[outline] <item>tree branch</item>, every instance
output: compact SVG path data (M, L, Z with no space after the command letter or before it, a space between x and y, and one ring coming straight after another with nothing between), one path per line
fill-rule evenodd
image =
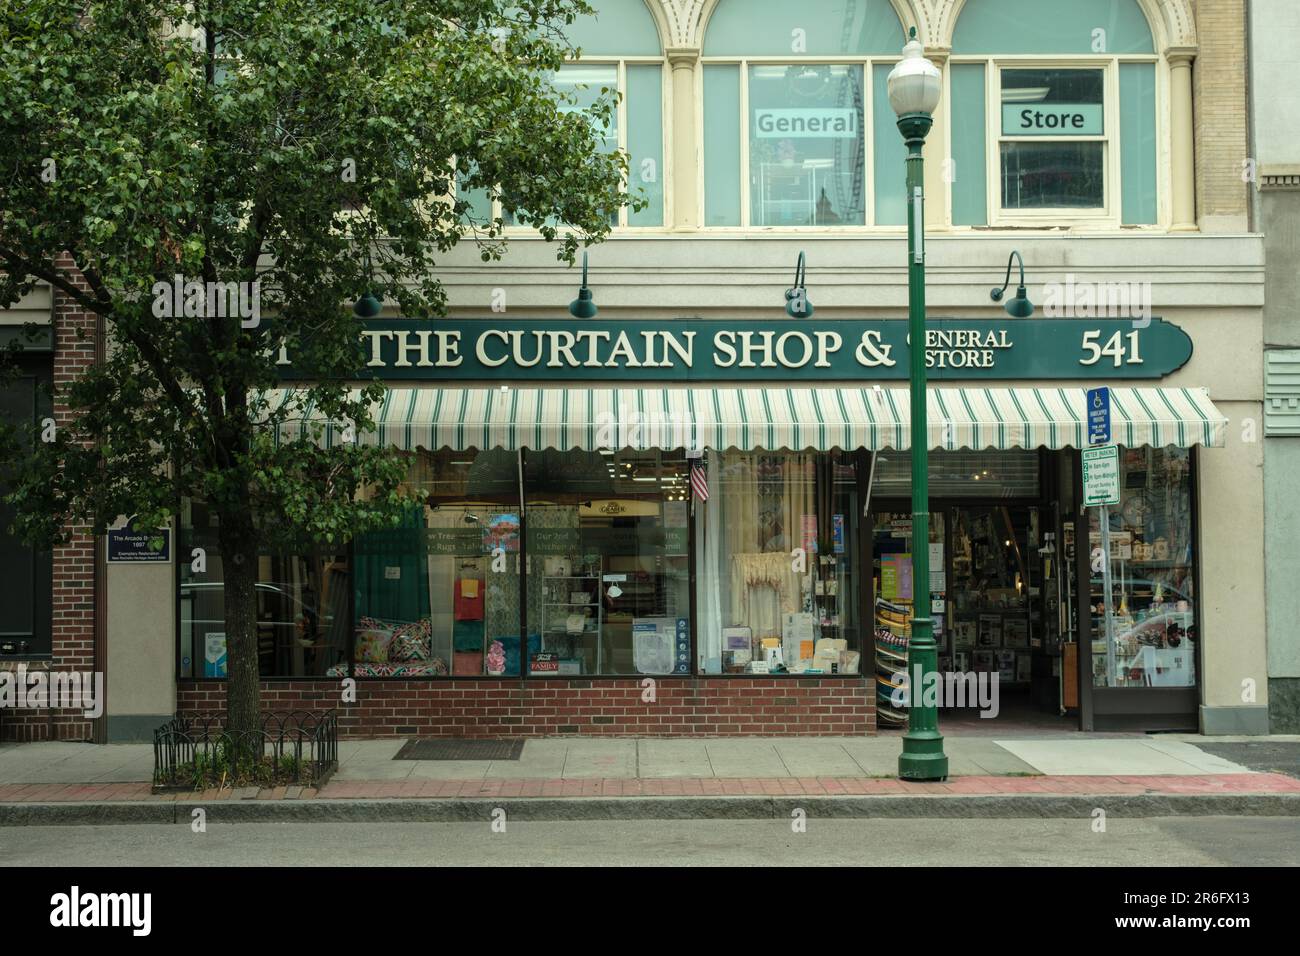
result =
M0 256L10 263L13 269L24 275L33 275L46 281L59 288L85 309L106 318L110 315L113 309L111 300L103 301L87 297L84 291L79 289L55 268L47 267L44 263L34 262L10 250L0 247Z

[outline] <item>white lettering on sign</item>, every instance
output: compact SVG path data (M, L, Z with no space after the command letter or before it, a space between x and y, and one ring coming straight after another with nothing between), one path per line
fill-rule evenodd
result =
M590 371L652 369L674 374L695 372L697 329L667 328L592 329L579 326L572 328L532 329L479 327L472 332L453 328L360 330L363 357L368 368L421 369L454 369L475 362L483 369L507 375L526 370ZM774 328L708 330L711 349L700 358L704 368L720 370L775 370L836 369L840 354L847 346L861 368L896 367L893 346L910 347L910 336L898 338L879 327L855 332L858 340L846 342L841 330L792 327L784 323ZM942 327L926 329L924 341L926 368L938 370L992 370L1014 354L1016 326L965 328L946 322ZM1062 331L1066 336L1081 335L1079 349L1070 360L1068 347L1055 353L1058 361L1073 361L1083 368L1112 367L1142 375L1147 363L1143 352L1151 350L1142 328L1090 329L1082 322ZM278 365L291 361L291 349L280 344ZM1008 372L1014 377L1022 371L1018 362ZM471 337L462 351L462 337Z
M1104 345L1100 344L1101 330L1090 330L1083 333L1081 346L1090 356L1079 360L1080 365L1089 366L1097 364L1103 356L1112 358L1114 367L1119 367L1123 364L1144 364L1140 351L1140 334L1137 329L1126 334L1120 331L1114 332Z
M882 345L882 335L877 331L871 330L863 333L859 344L855 352L855 356L858 362L865 367L874 367L878 366L893 367L897 363L890 356L893 347L889 345Z
M508 343L508 334L501 330L487 330L479 338L476 344L476 359L486 367L494 368L505 364L508 359L508 351L499 358L494 354L490 356L487 350L489 339L498 339L503 345ZM377 344L374 348L374 357L378 358L378 347ZM381 364L383 362L370 361L370 365Z
M986 333L975 330L947 329L927 329L926 334L926 368L992 368L995 364L995 350L1008 349L1013 345L1007 330L992 330Z
M858 118L856 109L842 108L801 109L759 109L755 111L754 126L756 138L781 138L856 137L858 133Z
M1003 103L1003 136L1098 136L1104 133L1102 104L1043 104Z
M1118 445L1107 445L1083 449L1081 453L1081 466L1084 491L1084 507L1090 507L1105 504L1118 504L1120 499L1119 484Z

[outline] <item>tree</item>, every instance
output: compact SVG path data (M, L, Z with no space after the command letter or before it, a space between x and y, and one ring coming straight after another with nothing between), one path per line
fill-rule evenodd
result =
M325 450L317 438L327 420L364 436L383 385L357 378L364 365L353 302L366 291L395 302L406 317L436 317L446 305L434 259L468 236L488 261L503 252L502 219L474 214L464 194L488 189L518 221L536 227L570 263L580 245L603 238L623 195L624 157L599 151L597 128L611 123L616 93L583 112L558 99L549 79L571 51L562 31L589 7L581 0L150 0L23 0L0 13L0 307L8 307L41 280L103 319L108 357L64 390L75 419L48 443L9 433L8 497L19 513L13 529L29 542L57 543L71 520L101 533L122 514L145 527L163 527L186 497L205 501L218 518L225 579L229 728L240 733L258 727L259 690L254 591L258 548L302 541L337 544L365 530L395 524L407 502L397 489L405 470L402 455L359 442ZM287 346L296 374L312 383L282 405L263 393L276 387L278 346ZM55 265L65 253L76 263L74 273ZM306 436L285 427L307 420Z

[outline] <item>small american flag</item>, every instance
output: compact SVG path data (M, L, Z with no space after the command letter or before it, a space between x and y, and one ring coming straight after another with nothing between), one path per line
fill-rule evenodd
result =
M690 476L692 495L697 501L707 501L709 497L709 490L705 460L703 456L691 460Z

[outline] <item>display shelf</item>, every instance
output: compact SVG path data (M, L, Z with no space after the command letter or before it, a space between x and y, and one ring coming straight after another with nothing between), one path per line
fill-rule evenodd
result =
M542 642L541 651L545 653L562 653L564 659L578 658L586 666L590 642L594 644L595 673L600 673L603 665L601 633L603 629L603 605L600 599L602 576L597 574L547 576L543 578L542 624L541 628ZM571 630L566 623L576 608L596 613L583 615L584 622L582 630ZM575 591L590 593L591 599L584 602L550 599L570 596Z

